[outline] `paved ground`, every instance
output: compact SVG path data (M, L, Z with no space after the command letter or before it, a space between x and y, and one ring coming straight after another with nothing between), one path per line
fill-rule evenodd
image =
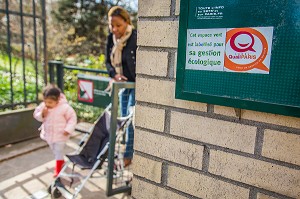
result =
M28 141L0 148L0 199L43 199L41 198L49 199L50 197L46 191L49 184L54 181L52 175L55 162L54 162L52 153L45 143L38 138ZM104 199L131 198L128 196L124 197L124 194L119 194L113 197L106 197L105 191L106 185L106 179L95 178L88 181L80 193L78 198L89 199ZM71 139L68 143L67 152L73 151L78 146L76 145L79 135Z

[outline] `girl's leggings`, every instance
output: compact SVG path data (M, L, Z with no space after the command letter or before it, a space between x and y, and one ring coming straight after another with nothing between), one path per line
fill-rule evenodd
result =
M49 144L50 149L51 149L54 155L56 160L63 160L64 158L64 152L65 144L67 143L63 142L57 142Z

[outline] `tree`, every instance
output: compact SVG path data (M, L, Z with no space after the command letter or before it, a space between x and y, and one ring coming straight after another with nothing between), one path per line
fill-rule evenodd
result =
M106 38L108 33L107 18L107 13L110 8L111 7L118 4L123 6L132 12L132 9L127 7L124 0L115 1L111 0L59 0L57 5L57 9L52 12L56 20L65 27L67 27L67 32L64 38L64 44L66 51L67 55L70 55L79 53L82 55L91 55L89 54L97 55L105 53L105 48Z

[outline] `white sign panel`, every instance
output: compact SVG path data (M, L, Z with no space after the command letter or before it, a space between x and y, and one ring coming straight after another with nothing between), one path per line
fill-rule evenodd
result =
M186 69L199 70L223 71L224 63L225 44L226 34L226 29L188 29L187 34Z
M78 80L78 100L83 101L89 102L93 102L94 101L94 97L93 88L94 86L92 81L86 80Z
M270 68L271 51L273 35L273 27L256 27L254 28L234 28L212 29L187 29L187 36L186 63L186 69L197 70L219 71L232 72L243 72L252 73L269 74Z

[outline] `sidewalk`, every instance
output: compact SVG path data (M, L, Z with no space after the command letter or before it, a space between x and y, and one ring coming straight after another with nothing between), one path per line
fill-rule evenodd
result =
M51 152L46 143L39 138L33 139L16 144L0 148L0 199L49 199L51 198L46 191L49 185L53 180L53 170L55 163ZM124 194L119 194L113 197L107 197L105 193L106 185L106 178L91 178L86 184L80 193L79 198L88 199L92 199L96 198L101 199L115 199L124 197ZM67 144L66 152L71 152L77 148L78 139L82 136L79 134L72 138ZM131 198L127 196L124 198Z

